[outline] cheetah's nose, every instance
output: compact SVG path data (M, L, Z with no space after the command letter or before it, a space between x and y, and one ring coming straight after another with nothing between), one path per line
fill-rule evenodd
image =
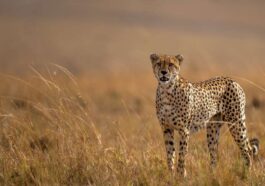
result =
M167 71L161 71L162 75L166 75L167 73Z

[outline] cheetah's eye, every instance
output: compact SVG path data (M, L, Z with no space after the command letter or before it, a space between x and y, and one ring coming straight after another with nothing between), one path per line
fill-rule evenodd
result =
M159 63L155 64L159 67L161 67L161 63Z
M175 65L173 63L169 63L169 67L173 67Z

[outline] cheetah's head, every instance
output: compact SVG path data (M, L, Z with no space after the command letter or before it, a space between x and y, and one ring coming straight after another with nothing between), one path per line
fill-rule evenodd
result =
M180 70L180 66L183 60L183 56L181 55L175 55L177 56L171 55L165 55L151 54L150 57L152 63L153 69L155 76L159 82L163 84L167 84L170 82L175 81L179 74Z

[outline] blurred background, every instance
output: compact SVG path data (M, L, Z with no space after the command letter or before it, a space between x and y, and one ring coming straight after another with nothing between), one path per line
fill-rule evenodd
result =
M216 74L216 68L222 74L236 73L246 76L252 71L259 74L264 73L265 63L265 2L260 0L249 1L245 0L230 1L224 0L208 0L202 1L188 0L172 1L174 0L157 1L140 0L130 1L115 0L87 1L75 1L67 0L61 1L43 0L0 0L0 60L2 72L12 72L18 74L23 74L30 64L44 64L55 63L65 66L76 75L103 70L107 72L128 71L136 74L142 71L151 73L149 59L149 55L153 52L171 54L183 53L185 60L183 73L193 72L194 76L205 74L210 75Z
M51 74L55 75L58 70L50 69L53 64L61 65L74 74L81 90L87 98L94 101L96 106L100 111L105 110L112 114L117 109L119 115L124 109L120 104L121 99L126 100L129 105L136 105L136 107L153 107L156 84L149 58L151 53L180 54L184 55L184 62L181 71L182 76L191 81L200 81L219 75L235 77L247 92L247 97L250 105L253 101L264 102L264 90L265 64L265 2L260 0L249 1L245 0L230 1L222 0L206 0L202 1L190 0L182 0L176 1L172 0L158 1L138 0L130 1L116 0L86 1L80 0L76 1L68 0L60 1L44 0L0 0L0 72L18 77L35 77L37 73L32 71L32 67L46 74ZM4 95L17 94L14 84L9 90L4 90ZM146 110L154 114L154 108ZM101 112L96 112L97 117ZM52 81L52 75L48 78ZM62 86L66 82L60 82Z

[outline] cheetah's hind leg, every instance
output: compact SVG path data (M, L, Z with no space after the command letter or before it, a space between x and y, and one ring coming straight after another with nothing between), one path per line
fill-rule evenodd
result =
M251 157L253 151L249 140L247 136L247 131L246 127L245 120L242 119L235 122L228 122L228 126L231 134L238 146L245 161L245 165L250 168L252 164ZM254 142L253 140L252 144ZM225 120L228 121L230 120Z
M216 166L218 157L218 150L219 138L221 126L223 125L222 120L221 114L216 114L218 115L213 116L209 122L207 124L207 139L208 147L210 155L210 164L213 169Z

